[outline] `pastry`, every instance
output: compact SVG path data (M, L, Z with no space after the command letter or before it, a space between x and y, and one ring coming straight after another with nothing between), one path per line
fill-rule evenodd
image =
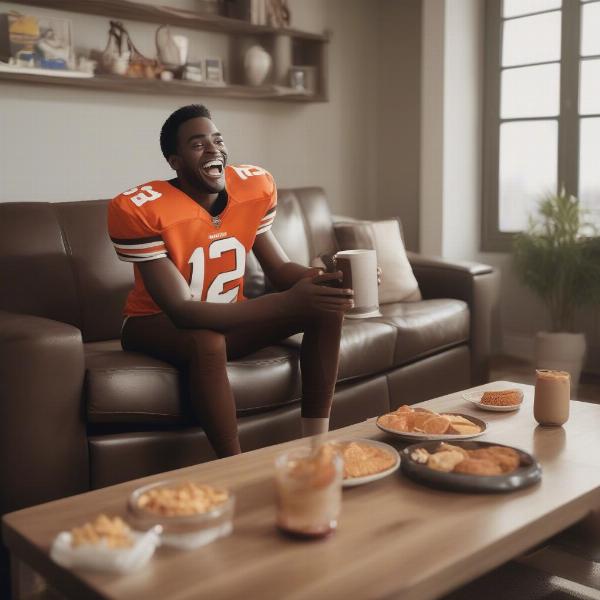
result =
M469 459L464 459L454 467L453 472L472 475L489 476L501 475L502 471L499 465L494 461L487 459L467 458Z
M428 451L423 448L416 448L411 454L411 459L420 464L427 464L431 455Z
M522 400L522 393L516 389L507 389L509 390L493 391L488 391L484 392L480 401L481 405L502 406L512 406L521 404Z
M518 453L511 448L496 446L491 446L491 447L470 451L468 453L470 458L490 460L497 463L503 473L509 473L515 470L520 465L520 459Z
M448 450L446 451L437 452L429 457L427 464L429 468L439 471L450 472L460 463L465 460L462 453L454 450Z
M438 451L450 451L448 450L460 452L463 456L465 458L469 458L469 456L468 451L461 447L456 445L449 444L445 442L443 442L438 446Z

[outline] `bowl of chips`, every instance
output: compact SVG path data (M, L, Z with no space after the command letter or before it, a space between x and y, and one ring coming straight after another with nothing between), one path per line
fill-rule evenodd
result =
M163 530L162 543L184 549L193 549L209 543L232 532L235 501L234 495L226 489L192 481L168 480L137 488L131 495L128 502L128 509L132 523L139 529L145 530L159 524Z

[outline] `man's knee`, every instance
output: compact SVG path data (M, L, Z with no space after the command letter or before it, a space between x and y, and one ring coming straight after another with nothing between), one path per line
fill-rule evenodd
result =
M224 335L216 331L210 330L190 330L186 337L187 350L190 358L200 359L204 361L211 361L226 362L226 343Z

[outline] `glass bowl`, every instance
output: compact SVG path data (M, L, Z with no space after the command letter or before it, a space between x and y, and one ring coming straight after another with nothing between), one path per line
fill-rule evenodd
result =
M230 534L233 529L233 518L235 503L235 496L229 491L217 486L211 486L214 490L227 492L228 496L225 501L205 512L201 512L188 515L176 515L172 516L159 514L139 506L139 502L142 495L152 490L171 488L180 486L188 481L175 480L165 480L138 488L130 495L127 507L131 524L137 529L144 531L156 525L161 525L163 532L161 537L162 543L184 549L191 549L199 547ZM207 485L196 481L189 481L197 485Z

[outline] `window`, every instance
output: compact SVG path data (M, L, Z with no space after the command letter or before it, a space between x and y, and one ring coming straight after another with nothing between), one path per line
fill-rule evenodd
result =
M509 249L513 234L527 227L529 216L535 213L538 202L544 194L557 192L562 185L570 193L578 196L594 222L600 226L600 0L489 0L486 4L486 57L482 245L484 250L501 251Z

